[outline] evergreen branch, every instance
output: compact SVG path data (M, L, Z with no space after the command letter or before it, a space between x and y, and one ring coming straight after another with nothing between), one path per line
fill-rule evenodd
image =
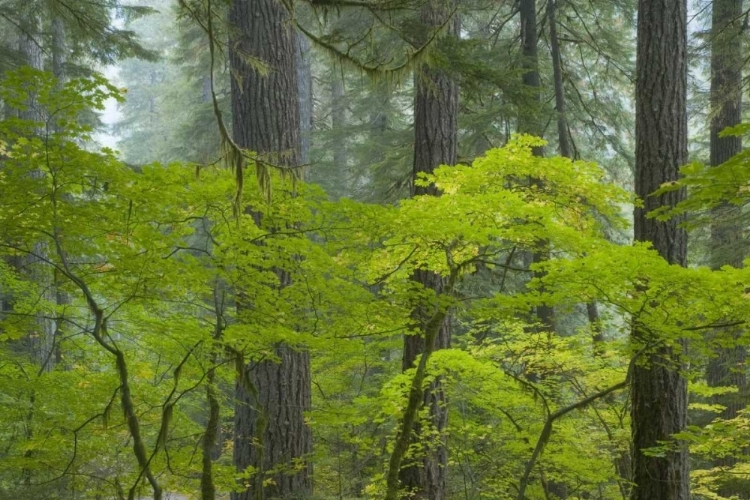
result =
M410 70L425 60L437 39L445 32L447 27L457 13L457 6L446 16L444 21L434 29L425 42L406 55L406 60L398 65L390 67L386 64L366 64L350 54L351 50L343 51L333 44L314 34L308 30L298 22L296 22L297 28L313 42L340 63L345 63L363 72L371 78L377 79L383 76L393 76L398 81Z

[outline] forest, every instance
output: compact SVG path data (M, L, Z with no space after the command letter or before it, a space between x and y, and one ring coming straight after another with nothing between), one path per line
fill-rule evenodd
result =
M742 148L750 126L744 93L750 86L750 2L737 0L0 0L0 500L750 500L750 260L750 151Z

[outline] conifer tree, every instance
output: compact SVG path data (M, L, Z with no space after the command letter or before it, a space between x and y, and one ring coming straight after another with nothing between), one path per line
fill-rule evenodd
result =
M678 169L687 162L687 4L685 0L639 0L636 99L636 193L643 201L643 206L635 208L634 221L635 241L650 242L658 253L671 264L682 266L687 265L687 235L678 218L663 222L647 216L649 212L661 206L674 206L684 198L684 191L676 191L658 196L651 195L663 185L678 180ZM648 449L671 440L671 435L685 430L687 413L687 386L682 358L685 346L681 341L667 346L648 331L637 326L633 327L632 340L636 350L647 349L648 355L645 362L639 362L633 367L631 389L632 406L633 478L632 500L689 500L689 466L687 449L679 442L661 456L648 453Z
M298 82L298 36L292 25L290 13L285 5L275 0L233 0L230 12L230 63L232 71L232 131L235 144L258 155L257 161L294 172L301 166L300 104ZM241 383L237 383L234 428L234 462L239 472L251 467L254 472L249 489L232 495L235 500L259 500L275 498L304 497L312 492L310 455L312 451L312 433L305 416L311 405L310 356L305 349L280 342L274 351L271 359L263 359L246 367L247 374L258 391L256 395ZM241 320L243 309L253 307L252 298L244 295L240 289L238 296L238 309ZM288 276L284 270L278 270L279 287L287 286ZM256 224L262 224L260 217L254 214Z
M435 186L421 186L417 184L423 174L429 174L442 165L456 165L458 149L458 117L459 89L455 76L449 74L443 69L421 65L415 72L414 123L414 159L412 175L412 196L430 195L437 196L439 192ZM415 498L441 500L445 498L448 455L445 439L448 415L448 404L439 378L424 393L424 404L428 409L429 415L426 424L416 423L413 437L415 441L425 440L425 435L437 435L429 442L424 444L424 456L412 457L400 472L401 488L413 493ZM405 336L402 367L404 371L414 368L419 355L424 352L426 331L439 308L438 304L443 288L443 278L429 270L417 270L413 278L429 292L429 299L423 304L418 304L414 312L417 334ZM439 29L447 23L447 36L458 37L460 32L460 18L455 12L457 2L444 3L440 0L431 0L420 10L420 28L425 31L424 40L431 30ZM444 349L450 347L450 317L445 317L436 336L434 349Z

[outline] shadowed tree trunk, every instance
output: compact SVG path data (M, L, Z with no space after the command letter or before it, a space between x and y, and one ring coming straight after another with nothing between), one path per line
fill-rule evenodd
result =
M519 9L521 29L522 58L522 65L525 71L522 76L522 82L528 89L532 98L530 110L524 111L519 118L519 132L542 137L544 132L539 119L539 107L541 100L541 85L539 73L537 21L535 0L520 0ZM544 304L536 307L536 316L543 329L550 332L555 332L555 313L553 307ZM541 262L549 258L549 244L542 240L537 246L530 259L532 263ZM533 149L534 156L544 156L543 148L537 147ZM536 271L533 276L540 279L544 274ZM533 183L539 183L539 179L529 179Z
M648 196L663 184L678 179L678 170L687 160L687 124L686 101L687 65L687 0L640 0L638 14L637 78L636 83L636 194L644 200L644 207L635 209L634 218L635 241L652 242L655 250L671 264L686 265L687 236L685 230L678 227L680 220L659 221L646 217L647 213L663 205L672 206L684 198L684 192L678 191L656 197ZM682 373L681 349L685 348L678 343L675 347L657 347L646 356L646 363L635 367L632 374L631 397L632 401L633 479L632 500L689 500L689 466L687 449L682 446L661 456L649 456L643 451L670 440L672 434L685 430L687 408L687 385ZM647 332L634 329L632 338L637 345L658 340Z
M17 40L19 53L25 65L29 66L37 70L42 70L44 66L43 51L41 44L42 35L40 18L38 12L33 11L34 5L27 5L27 11L22 15ZM50 304L54 304L56 300L53 284L53 275L52 268L44 263L48 253L47 245L41 242L34 245L33 254L13 259L13 263L21 273L27 275L40 288L41 298ZM49 311L41 311L37 314L36 331L30 332L28 339L28 347L29 353L41 366L43 371L50 371L53 367L56 360L54 355L55 343L56 322L50 318ZM45 120L36 104L36 96L30 93L27 99L27 109L19 113L19 118L40 122ZM35 178L41 179L45 174L40 170L36 170L30 173ZM35 132L41 136L45 131L40 129Z
M719 133L726 128L741 123L742 87L742 0L714 0L712 15L711 54L711 91L710 160L712 166L718 166L742 151L742 137L719 137ZM716 356L709 361L706 375L709 386L734 386L739 389L739 393L714 396L713 403L724 405L726 408L719 417L732 420L747 403L746 349L743 345L717 349ZM711 240L711 268L718 269L725 265L741 267L743 262L741 212L738 207L726 204L715 209L712 215ZM718 492L727 497L734 495L744 499L750 498L747 485L735 484L731 481ZM737 461L734 457L730 456L715 460L714 465L726 467L734 465Z
M412 180L412 195L439 195L435 186L415 186L414 181L422 173L431 173L440 165L454 165L457 161L457 128L459 89L457 81L443 70L422 65L415 75L415 93L414 109L415 147ZM425 391L423 401L429 408L429 423L434 439L427 439L419 422L414 427L413 441L420 441L425 450L423 456L411 457L400 471L401 488L414 493L414 499L444 500L446 484L447 453L444 432L447 425L448 411L444 392L439 378ZM424 335L432 317L437 309L433 304L420 304L416 308L413 315L420 334L404 337L403 370L413 368L418 357L424 350ZM438 0L431 0L421 8L420 19L423 28L430 30L443 25L450 15L454 17L448 21L449 36L459 36L460 21L453 11L455 7L451 1L443 3ZM443 292L443 280L437 275L428 271L417 271L413 277L427 289L434 290L436 299ZM446 316L435 338L435 349L447 348L450 344L449 318Z
M293 28L289 13L283 3L276 0L233 0L230 12L230 22L233 28L230 44L233 128L234 140L239 146L256 152L267 162L286 167L296 167L301 163L300 110L297 64L297 36ZM233 500L260 500L276 498L303 498L312 494L311 465L308 460L312 450L312 434L303 414L311 408L310 353L279 344L274 351L280 362L265 361L246 367L247 374L259 391L258 402L242 383L236 386L234 463L239 471L253 466L258 473L251 479L249 490L232 494ZM261 74L249 64L247 56L252 56L268 66L268 72ZM280 272L280 287L288 280ZM240 299L239 308L248 307Z

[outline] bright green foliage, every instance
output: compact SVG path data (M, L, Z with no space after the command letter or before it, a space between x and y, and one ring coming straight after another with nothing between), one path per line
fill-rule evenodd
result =
M639 362L647 350L688 338L688 351L696 411L716 411L695 367L720 346L749 341L732 330L750 314L747 270L671 267L646 245L618 246L605 239L604 228L628 226L620 211L632 201L625 191L603 181L604 172L593 163L531 155L540 140L522 135L466 165L440 168L417 182L437 185L442 195L414 197L392 207L344 200L332 203L318 187L275 176L273 197L250 190L237 217L233 174L221 168L151 164L135 170L121 163L110 150L89 150L91 129L79 118L120 93L99 77L59 84L48 75L27 69L7 74L0 87L0 97L10 108L21 109L32 97L42 122L27 122L11 116L0 123L0 283L6 304L0 324L0 400L7 409L0 417L0 498L135 498L163 490L194 495L199 489L209 379L221 407L222 433L212 448L212 478L219 492L227 493L253 479L252 471L235 471L231 465L231 411L236 362L268 359L279 342L312 352L314 408L308 417L317 438L314 465L317 492L322 496L380 497L416 370L400 373L400 336L418 334L411 315L415 305L453 311L454 345L429 356L424 384L441 376L450 404L449 498L516 498L523 485L526 499L547 499L547 484L563 485L580 496L616 499L627 493L628 413L624 389L632 359ZM746 427L744 414L734 422L715 421L711 429L691 429L668 447L687 440L702 455L740 454L743 445L731 433ZM538 329L532 311L542 303L555 306L557 314L575 316L578 305L594 301L603 306L600 326L580 323L562 336ZM32 355L41 316L56 320L54 362L47 364ZM532 267L536 275L523 286L506 287L508 274L531 276L520 256L548 247L552 258ZM408 449L405 460L416 459L436 442L425 409L418 409L423 439ZM446 277L443 293L421 287L411 276L422 268ZM55 290L68 293L70 301L53 300L26 266L54 275ZM695 477L701 493L715 488L713 471L699 471ZM658 343L626 342L634 324ZM241 315L234 309L235 290L243 290ZM478 275L490 276L489 284L477 286ZM605 333L603 340L593 340L594 328ZM288 286L278 286L281 269Z
M710 211L726 203L735 206L745 206L750 199L750 156L747 151L743 151L721 165L712 166L699 162L694 162L685 166L681 170L682 177L677 181L664 185L654 195L687 188L690 194L686 199L671 210L666 209L655 212L654 216L664 219L687 214L692 216L686 226L691 229L709 225L712 221ZM741 124L722 131L721 136L746 136L750 131L750 124Z

